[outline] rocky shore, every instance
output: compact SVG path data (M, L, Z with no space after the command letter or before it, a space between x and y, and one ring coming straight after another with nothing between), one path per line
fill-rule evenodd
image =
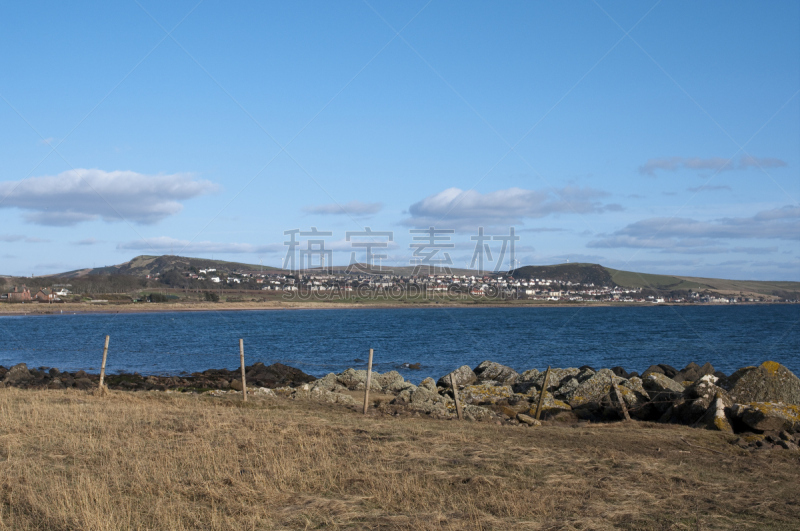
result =
M533 369L521 373L495 362L485 361L474 369L465 365L439 379L427 378L417 385L407 381L397 372L373 373L370 390L375 411L388 415L421 415L450 420L456 416L451 377L456 383L465 419L530 426L541 424L533 417L543 392L542 421L574 423L620 421L624 419L622 401L632 421L646 421L687 425L731 434L731 442L743 448L755 450L785 449L797 451L800 444L800 379L781 364L768 361L756 367L745 367L728 376L716 370L708 363L702 366L692 363L680 370L664 364L650 366L643 374L629 373L620 367L596 370L590 367L551 369L545 389L545 372ZM366 371L351 369L317 379L297 369L280 364L266 365L257 363L245 369L248 391L257 395L326 402L355 408L361 402L367 379ZM171 391L205 393L217 396L241 391L240 371L223 369L212 369L187 376L144 376L137 374L107 374L105 382L109 389L135 391ZM81 372L70 373L51 368L29 369L24 363L7 369L0 367L2 386L36 389L96 389L100 375Z

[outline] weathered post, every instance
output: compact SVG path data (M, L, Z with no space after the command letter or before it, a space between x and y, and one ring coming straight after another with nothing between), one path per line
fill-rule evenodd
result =
M624 416L626 421L630 421L631 419L624 400L617 383L613 380L612 376L612 385Z
M544 398L547 391L549 379L549 376L551 369L549 365L545 374L543 385L541 390L539 400L535 417L536 420L540 420L541 411L543 406Z
M103 390L107 358L110 336L106 335L105 339L101 369L99 384L98 388Z
M455 378L453 372L450 375L450 382L453 392L456 409L457 415L458 420L463 420L462 410L458 394L458 391Z
M244 351L243 344L243 340L241 337L239 340L240 355L241 373L242 388L243 398L243 402L246 402L247 398L245 370Z
M363 410L363 414L367 413L369 402L369 393L371 385L371 377L373 358L373 349L369 349L369 356L368 363L366 384L364 401Z

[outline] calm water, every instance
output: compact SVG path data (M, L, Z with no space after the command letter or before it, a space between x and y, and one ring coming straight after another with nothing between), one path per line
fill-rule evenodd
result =
M104 335L111 334L108 370L160 374L188 373L213 368L236 368L239 362L238 337L244 338L247 364L281 362L317 376L351 367L364 368L369 347L375 348L375 369L381 372L396 369L414 382L428 376L439 376L463 364L474 366L487 358L518 369L590 365L596 368L619 366L640 372L653 363L667 363L680 369L689 362L709 362L727 374L740 367L774 359L800 375L800 305L752 306L697 307L507 308L317 310L68 315L0 317L0 366L25 362L31 367L46 366L69 370L99 370ZM403 369L402 364L419 362L423 369L418 371Z

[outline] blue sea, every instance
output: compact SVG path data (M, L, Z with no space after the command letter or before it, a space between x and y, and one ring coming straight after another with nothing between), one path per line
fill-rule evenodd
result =
M620 366L641 372L651 364L666 363L680 369L690 362L709 362L727 374L741 367L773 359L800 375L800 305L706 306L491 308L362 309L171 312L0 317L0 366L25 362L30 367L56 367L63 370L99 371L105 334L111 335L108 362L109 372L138 372L144 375L184 374L211 368L237 368L239 361L238 338L244 338L246 364L281 362L317 376L350 368L365 368L369 348L375 349L374 369L381 372L397 370L412 381L440 376L463 364L474 366L489 359L523 371L531 368L592 366L596 368ZM421 370L410 370L403 365L419 363Z

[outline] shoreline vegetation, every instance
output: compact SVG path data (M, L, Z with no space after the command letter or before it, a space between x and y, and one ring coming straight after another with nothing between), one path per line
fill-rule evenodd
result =
M161 303L105 301L101 302L21 303L8 303L0 304L0 316L113 313L220 311L236 311L316 309L366 309L431 308L556 308L601 307L649 308L659 306L699 306L691 303L652 303L588 301L578 302L531 301L523 300L484 300L479 301L445 300L411 301L362 300L354 301L308 301L284 300L209 302L178 301ZM762 305L766 303L739 303L729 306L745 306ZM773 302L769 305L780 305L792 303ZM707 307L720 307L715 305Z
M679 371L664 365L652 366L640 377L619 369L566 368L519 373L488 360L474 369L464 366L436 381L429 377L416 387L395 372L371 374L368 414L361 414L367 371L350 370L316 379L288 366L255 364L246 369L248 400L244 403L236 370L211 370L185 377L106 376L108 387L98 388L97 375L28 368L22 364L0 371L0 529L310 529L333 528L402 529L655 529L793 529L800 518L800 450L800 418L770 411L749 401L756 399L800 400L800 379L772 361L727 376L694 363ZM457 421L447 380L456 382L463 405L465 421ZM635 420L623 421L611 394L616 386ZM543 392L545 408L540 423L527 414ZM749 404L744 414L736 401Z

